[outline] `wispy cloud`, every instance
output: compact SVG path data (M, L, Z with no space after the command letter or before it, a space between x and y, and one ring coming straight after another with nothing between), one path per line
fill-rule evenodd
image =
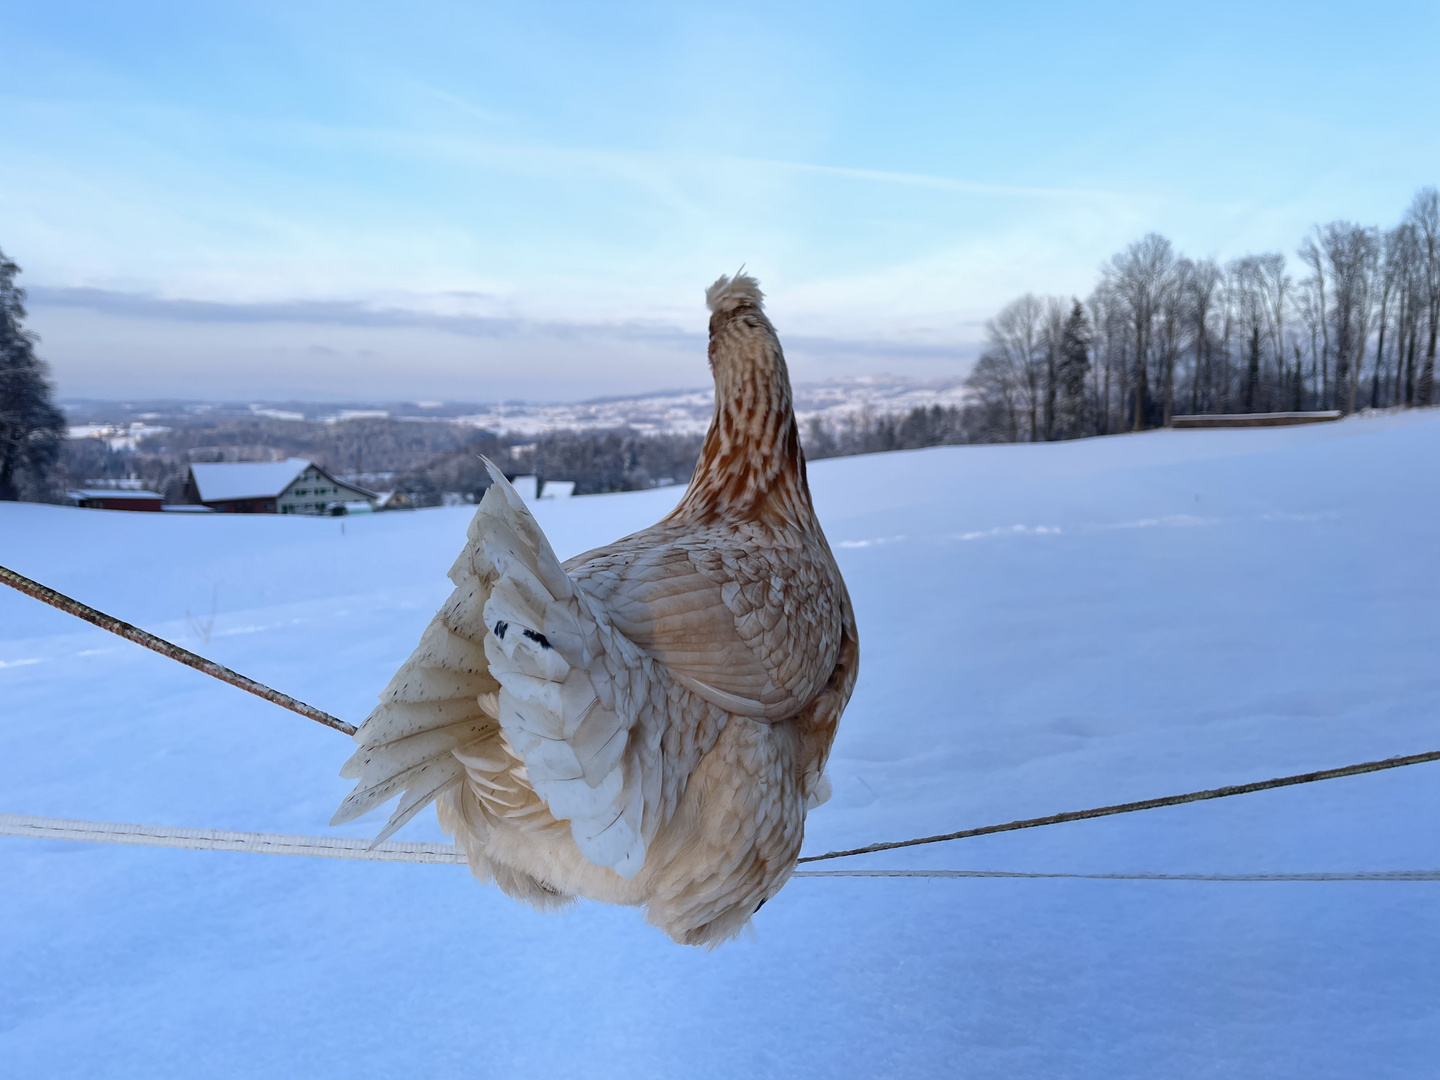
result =
M86 287L74 288L34 286L28 290L31 306L88 310L113 317L190 324L282 324L331 327L435 330L464 337L508 340L525 338L569 341L603 339L612 341L661 342L703 348L705 336L665 322L636 320L611 323L450 314L391 306L380 307L357 301L294 300L271 302L232 302L171 298ZM898 339L787 335L788 349L823 357L852 356L886 359L968 359L972 348L968 343L915 342ZM460 298L459 294L447 294L446 299Z
M941 176L802 162L755 160L747 163L781 170L822 175L865 182L948 191L972 195L1064 201L1113 202L1126 197L1117 192L1074 188L995 184Z
M704 337L664 323L635 321L611 324L441 313L395 307L378 307L358 301L293 300L272 302L233 302L168 298L96 288L33 286L28 291L32 306L83 309L118 317L188 323L279 324L372 328L424 328L469 337L504 339L523 337L546 337L568 339L582 336L630 340L702 341Z

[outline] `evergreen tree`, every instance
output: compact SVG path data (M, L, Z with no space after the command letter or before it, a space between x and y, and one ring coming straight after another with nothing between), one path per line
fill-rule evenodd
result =
M32 495L43 490L45 477L58 458L66 431L64 415L54 406L45 363L34 354L36 335L23 329L25 291L14 283L20 268L0 251L0 500L12 501L21 497L22 487Z
M1076 299L1062 329L1059 351L1059 358L1055 376L1057 384L1056 436L1063 439L1079 437L1090 433L1086 423L1085 386L1090 366L1088 351L1090 342L1089 320L1080 302Z

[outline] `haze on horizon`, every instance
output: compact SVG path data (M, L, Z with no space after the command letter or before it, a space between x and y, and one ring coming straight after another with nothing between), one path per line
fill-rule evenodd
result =
M1312 224L1339 218L1389 225L1419 187L1440 179L1434 51L1440 11L1434 4L1214 4L1198 9L1127 5L831 4L430 5L403 12L381 4L115 5L62 1L6 7L7 54L0 81L8 137L0 163L0 247L23 267L34 328L63 397L564 400L704 384L704 286L743 263L761 278L797 380L883 372L926 378L962 375L994 310L1023 291L1084 295L1107 256L1152 229L1198 256L1293 249Z

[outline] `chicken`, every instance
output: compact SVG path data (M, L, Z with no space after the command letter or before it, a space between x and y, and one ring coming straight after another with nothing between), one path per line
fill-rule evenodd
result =
M753 277L721 277L706 293L717 407L690 485L675 511L648 529L561 563L522 500L497 469L468 531L468 542L449 574L456 587L355 737L360 746L341 771L358 782L331 824L348 821L399 794L402 798L377 843L433 801L441 824L464 851L474 875L541 909L560 907L579 897L646 908L647 919L680 943L713 945L734 936L789 878L800 850L806 811L829 796L823 768L857 675L858 645L850 599L812 506L784 356Z

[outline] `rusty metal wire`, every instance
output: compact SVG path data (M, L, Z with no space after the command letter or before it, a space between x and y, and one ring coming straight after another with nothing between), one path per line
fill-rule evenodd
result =
M354 726L327 713L123 621L95 609L0 565L0 582L47 604L169 658L347 735L353 735L356 730Z
M1440 751L1424 753L1369 762L1343 767L1151 799L1004 823L902 841L876 843L866 846L799 858L797 863L807 863L980 836L1222 798L1295 785L1345 777L1440 760Z

